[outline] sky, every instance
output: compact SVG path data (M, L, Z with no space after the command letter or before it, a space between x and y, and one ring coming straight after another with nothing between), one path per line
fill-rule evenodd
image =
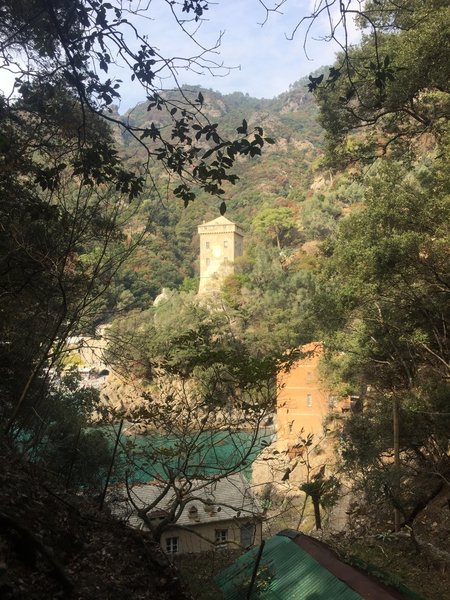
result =
M322 66L332 64L337 45L323 41L329 26L324 20L318 21L310 31L306 48L307 56L304 49L305 27L297 32L294 39L289 39L300 18L309 12L319 0L287 0L278 13L271 13L266 23L261 25L267 15L259 0L218 0L211 3L195 36L204 48L212 48L221 35L221 47L208 56L215 62L231 68L218 70L215 75L195 66L188 70L182 67L175 70L179 84L201 85L225 94L239 91L258 98L272 98L289 89L289 85ZM130 19L137 28L148 36L148 40L166 57L187 57L197 55L203 51L192 42L191 38L182 32L170 12L170 4L165 0L150 0L149 16ZM129 73L123 69L115 69L108 74L122 79L120 113L146 99L143 90L129 81ZM7 92L13 80L12 76L0 68L0 89ZM352 25L350 40L356 42L358 38L357 30ZM173 81L163 80L163 87L173 87ZM148 0L132 0L136 4L146 5ZM128 36L127 41L133 46L133 40ZM192 24L186 24L187 28L192 30Z
M338 47L333 43L328 43L323 39L329 29L325 20L318 21L310 33L305 53L304 45L305 27L299 30L293 39L289 39L300 18L309 12L315 4L315 0L290 0L281 8L279 13L270 13L269 19L261 26L267 14L258 0L219 0L211 5L195 37L206 47L212 47L222 33L220 48L212 56L215 61L231 68L229 72L223 71L223 76L213 75L204 71L200 74L178 69L179 82L211 88L225 94L239 91L258 98L272 98L289 89L289 85L322 66L332 64ZM152 5L156 20L144 24L150 40L154 40L165 56L188 56L199 51L180 30L169 13L167 5L162 1ZM122 101L121 110L141 100L139 92L129 88ZM351 41L357 42L358 34L352 25L351 30Z

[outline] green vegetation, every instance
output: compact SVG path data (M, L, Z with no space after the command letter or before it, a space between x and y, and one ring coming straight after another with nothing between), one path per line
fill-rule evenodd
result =
M446 499L450 477L448 400L450 392L449 313L450 133L449 8L444 0L367 1L356 10L364 35L358 45L343 48L325 77L318 71L272 100L259 100L240 93L225 95L195 87L161 91L157 86L157 70L177 67L159 57L136 29L140 50L137 56L121 33L134 31L121 9L101 1L23 0L0 6L1 55L4 62L19 71L15 97L0 96L0 298L0 419L2 442L46 474L59 490L94 495L101 491L111 460L111 448L100 428L93 428L94 412L109 422L121 421L125 411L107 412L96 390L84 386L76 373L79 360L67 352L68 337L94 332L98 324L110 324L109 362L146 387L140 403L126 415L147 431L145 448L125 444L129 482L136 468L175 491L176 499L169 514L155 526L148 515L156 505L144 507L143 518L156 540L186 504L183 484L206 473L218 478L247 469L261 442L259 430L272 419L276 371L289 365L301 345L315 339L325 342L324 374L342 396L359 396L358 409L345 420L340 438L340 467L357 496L364 526L355 535L375 536L387 529L408 531L416 548L443 544L437 532L419 542L424 515ZM220 302L209 306L198 302L198 224L225 212L245 229L246 249L223 286ZM114 56L131 66L128 75L141 82L147 100L121 117L113 106L121 87L108 74ZM319 525L321 506L334 503L338 480L319 470L303 481L301 488L312 500ZM184 3L184 12L201 19L207 0ZM211 458L219 441L236 441L233 453ZM8 521L9 541L18 531L19 513ZM331 35L336 36L355 4L351 1ZM182 6L174 5L175 20L180 24Z
M382 521L383 509L395 509L395 528L413 527L415 518L446 487L450 473L448 395L449 360L448 347L449 300L448 253L450 208L448 166L449 157L448 80L442 61L432 60L430 68L414 58L420 50L430 59L435 49L435 42L450 26L448 6L444 3L414 9L411 13L384 1L379 7L372 6L372 22L383 31L375 31L345 55L346 66L333 81L319 85L316 92L321 106L321 118L332 141L331 158L341 161L349 152L359 161L375 160L375 149L381 144L386 155L378 158L363 182L359 205L338 225L336 233L326 243L317 281L314 313L328 352L326 366L331 377L340 384L344 393L359 394L362 412L353 415L345 424L342 442L343 464L367 498L376 499ZM392 25L383 29L382 23L392 18Z
M426 3L414 0L399 3L388 0L365 2L358 20L365 34L361 43L341 54L322 83L313 82L311 86L316 92L321 108L321 122L326 130L330 160L335 164L347 164L358 159L365 162L387 154L395 160L409 154L416 155L432 140L437 141L448 133L449 95L450 72L447 57L448 47L449 9L445 0Z
M349 388L364 395L365 410L348 421L343 441L345 463L354 475L359 472L367 493L384 490L379 499L400 510L402 522L411 524L420 507L440 491L448 474L448 432L450 428L447 403L449 390L447 350L448 294L447 279L450 206L448 194L449 184L445 157L447 151L441 146L442 156L413 165L383 163L367 181L364 206L343 222L335 240L330 244L316 301L318 315L325 329L330 365L341 382L349 384ZM382 460L392 449L392 410L396 405L399 412L399 441L402 458L397 464Z
M150 311L127 317L113 327L114 353L111 357L117 368L133 369L148 382L139 404L128 412L128 418L141 427L145 425L147 435L140 438L138 446L128 437L126 450L128 462L127 477L129 482L139 478L160 483L161 491L158 497L140 508L139 516L157 539L178 517L191 496L212 482L248 469L261 447L264 422L271 417L275 400L275 378L277 371L283 364L283 356L261 354L236 335L224 314L199 306L192 296L174 294ZM165 517L155 521L151 515L163 499L167 503L171 498Z

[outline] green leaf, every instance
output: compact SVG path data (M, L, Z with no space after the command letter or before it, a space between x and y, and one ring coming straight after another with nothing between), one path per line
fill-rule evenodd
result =
M246 135L248 131L248 125L246 120L244 119L243 118L242 124L243 125L237 128L237 132L242 134Z

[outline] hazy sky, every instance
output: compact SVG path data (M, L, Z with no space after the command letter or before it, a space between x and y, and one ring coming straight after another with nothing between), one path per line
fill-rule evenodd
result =
M299 30L293 40L288 39L301 17L308 13L315 1L309 0L290 0L281 10L282 14L271 13L267 22L262 27L266 14L258 0L217 0L204 15L208 20L203 22L195 37L206 47L212 47L222 32L221 48L212 56L217 62L233 68L227 76L214 76L205 72L198 75L192 72L178 71L180 83L198 84L225 93L239 91L261 98L271 98L287 90L290 84L320 67L332 63L337 46L322 39L328 30L326 21L317 22L310 33L307 48L308 58L303 47L305 28ZM189 56L198 51L174 23L164 3L158 5L153 1L154 21L147 21L145 27L150 40L154 40L164 56ZM122 109L142 99L136 91L129 89L122 102ZM350 35L356 42L358 35L353 27Z
M213 47L222 33L221 47L210 58L228 67L233 67L227 76L213 76L210 72L197 73L182 68L177 70L178 83L201 85L225 93L239 91L261 98L271 98L285 91L297 80L324 65L332 63L337 47L320 39L327 33L329 27L325 21L317 22L310 32L307 47L308 59L303 48L305 28L299 30L293 40L288 39L301 17L309 13L316 0L289 0L281 10L282 14L271 13L267 22L261 26L266 14L258 0L217 0L205 14L206 19L196 33L196 39L206 48ZM193 44L189 37L182 32L171 15L169 4L163 0L152 0L149 13L152 18L141 18L133 22L139 30L148 35L149 42L158 48L163 57L189 57L200 53L201 49ZM129 82L129 73L120 70L108 73L124 80L120 91L122 96L121 112L145 99L143 90ZM0 68L0 88L6 92L12 81L12 76ZM173 81L164 80L163 87L173 87ZM355 42L358 35L353 28L350 34Z

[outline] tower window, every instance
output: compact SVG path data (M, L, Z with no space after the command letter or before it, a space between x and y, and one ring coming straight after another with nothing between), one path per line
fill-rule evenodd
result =
M209 266L210 264L210 259L208 258L206 258L206 266Z
M224 243L223 241L224 248L227 248L228 246L228 240L224 240Z
M205 245L206 249L209 249L210 247L210 242L208 241L206 241Z

